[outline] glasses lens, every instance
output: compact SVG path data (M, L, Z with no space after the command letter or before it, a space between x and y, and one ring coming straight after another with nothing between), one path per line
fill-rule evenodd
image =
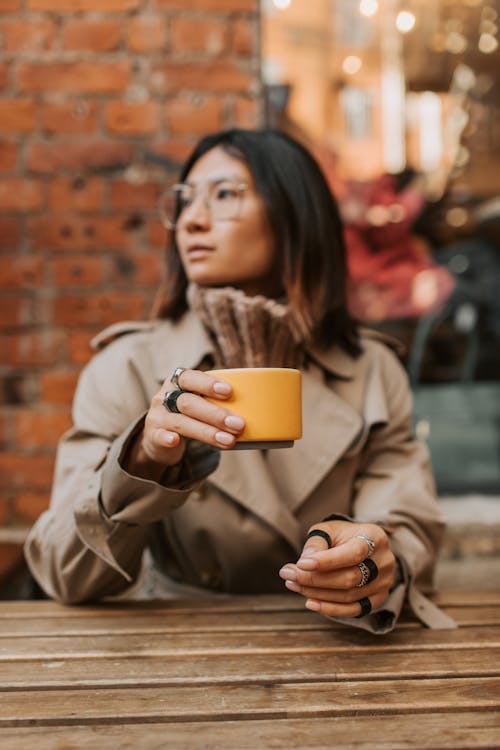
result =
M160 199L159 209L162 221L170 229L174 228L177 220L181 212L185 207L191 198L191 192L189 186L180 184L168 188L162 195Z
M210 197L210 204L213 220L223 220L235 218L239 213L242 194L242 185L229 181L224 181L213 186Z
M221 180L203 187L195 187L188 184L177 184L166 190L162 196L160 203L160 212L163 223L172 230L178 221L183 211L203 194L205 205L209 208L213 221L233 219L237 217L240 211L242 198L246 185L229 180Z

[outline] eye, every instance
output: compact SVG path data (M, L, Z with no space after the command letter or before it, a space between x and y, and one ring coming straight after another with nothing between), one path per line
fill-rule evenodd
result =
M233 200L238 197L239 193L238 188L234 185L225 183L227 184L217 186L215 193L215 200L223 202L221 201Z
M187 186L179 186L175 189L175 193L177 204L180 210L182 210L191 204L193 200L193 191Z

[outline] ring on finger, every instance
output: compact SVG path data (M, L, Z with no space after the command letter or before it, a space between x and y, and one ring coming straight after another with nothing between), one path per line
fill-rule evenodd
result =
M183 371L184 372L186 368L180 367L176 367L170 379L170 381L174 384L177 389L182 390L183 390L181 385L179 383L179 378Z
M357 619L369 614L372 610L372 606L369 597L364 597L358 601L359 606L360 604L361 609L360 614L356 616Z
M162 402L164 407L171 413L182 413L177 405L177 401L180 395L184 394L184 390L179 389L171 391L168 391L165 395Z
M368 558L367 558L357 565L361 573L361 579L357 586L358 587L362 587L375 580L379 572L378 567L374 561Z
M360 533L356 535L356 538L358 538L362 539L367 543L368 547L367 557L370 558L373 554L375 550L375 543L369 536Z

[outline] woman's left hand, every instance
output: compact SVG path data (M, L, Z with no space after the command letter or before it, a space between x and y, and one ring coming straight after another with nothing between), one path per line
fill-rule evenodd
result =
M324 537L317 535L310 536L307 540L297 563L288 563L278 572L288 589L307 597L305 607L331 617L358 617L368 611L381 607L387 598L390 590L396 582L398 572L396 559L390 548L388 535L379 525L335 520L314 525L309 531L318 530L331 539L331 548ZM374 543L373 553L369 543L366 538ZM364 605L359 602L364 599Z

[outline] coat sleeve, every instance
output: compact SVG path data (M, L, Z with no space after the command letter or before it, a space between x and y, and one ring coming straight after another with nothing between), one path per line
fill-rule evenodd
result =
M428 625L435 628L456 627L454 621L441 611L420 592L432 590L434 570L444 530L444 523L438 503L427 447L414 436L412 428L412 396L406 373L393 353L377 344L382 351L374 376L375 388L385 398L387 419L371 426L363 451L354 489L351 520L381 524L389 535L391 547L399 562L400 579L381 609L361 619L339 618L374 632L386 632L394 627L406 598L417 616Z
M73 425L59 443L50 507L35 523L26 541L25 556L34 577L49 596L66 603L77 603L119 593L133 583L140 571L143 551L147 541L148 526L181 505L201 480L216 468L219 456L213 449L200 450L200 444L192 444L181 465L168 470L162 478L162 484L130 475L122 466L122 459L129 443L137 430L141 429L148 403L131 357L127 355L126 344L118 341L97 355L82 372L73 403Z

